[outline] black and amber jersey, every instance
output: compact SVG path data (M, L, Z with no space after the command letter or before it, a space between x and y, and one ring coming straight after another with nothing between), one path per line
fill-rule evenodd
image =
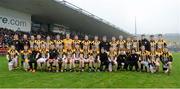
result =
M150 53L149 51L149 58L152 59L156 60L156 59L160 57L160 53L159 53L155 51L151 51Z
M115 51L110 51L107 53L109 57L115 57L113 58L117 57L117 52Z
M81 50L81 54L82 53L84 58L86 59L89 58L90 52L90 50Z
M64 54L68 55L72 55L74 51L73 49L64 49Z
M48 49L44 48L39 50L40 54L41 57L46 58L49 51Z
M156 49L156 44L157 44L156 40L150 40L150 46Z
M145 51L147 50L138 52L138 54L139 54L142 61L148 61L149 57L149 51Z
M22 56L22 59L29 59L30 56L32 52L31 50L23 50L20 52Z
M91 42L90 40L83 40L81 43L83 47L86 46L87 46L89 50Z
M96 50L90 50L90 53L89 54L93 56L95 58L97 58L98 54L99 56L100 51Z
M44 42L41 40L35 40L35 44L37 44L38 48L40 48L42 43Z
M119 40L118 43L118 48L120 49L124 49L125 47L125 45L126 41L124 40Z
M19 55L19 52L17 50L9 49L7 52L7 56L8 54L11 59L14 58Z
M92 50L94 46L96 50L99 50L99 47L100 41L93 41L92 40L91 45Z
M75 58L79 58L81 53L82 53L82 51L79 47L79 49L73 49L73 53Z
M159 50L163 51L163 50L167 45L165 41L163 40L157 40L156 47L159 52Z
M139 51L139 41L137 40L133 40L132 43L132 48L136 50L137 51Z
M115 48L116 50L118 43L118 41L111 41L110 43L111 47Z
M76 47L74 46L79 45L80 47L81 41L82 40L73 40L73 47Z
M55 43L52 41L44 41L43 44L46 44L46 47L51 47L49 46Z
M61 40L55 40L53 41L55 45L62 45L63 43L63 41Z
M65 55L65 50L63 49L59 49L57 50L59 54L58 56L59 58L63 58L64 53Z
M131 50L132 46L132 41L128 41L124 44L126 44L126 48L127 52L129 50Z
M169 63L167 62L172 62L173 61L173 57L171 53L169 52L163 52L160 57L161 62L164 64Z

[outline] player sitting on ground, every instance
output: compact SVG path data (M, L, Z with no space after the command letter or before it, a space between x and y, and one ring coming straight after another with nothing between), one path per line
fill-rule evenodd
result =
M118 66L117 70L118 69L123 70L124 69L128 70L127 69L126 65L127 67L127 56L125 51L121 50L119 50L119 53L117 54L119 54L117 58Z
M47 66L49 71L52 71L55 66L56 72L59 72L59 66L57 58L58 56L58 52L55 48L54 44L52 44L50 45L49 54L49 59L47 61Z
M112 70L117 71L118 64L117 63L117 54L113 47L110 47L110 49L108 54L109 58L108 56L109 62L109 72L114 71Z
M81 50L78 44L75 44L75 46L73 54L73 64L77 72L77 68L81 69L82 64L82 60L80 60L80 56Z
M23 67L25 71L28 71L29 67L29 60L31 59L29 59L32 52L30 51L32 50L29 50L27 45L25 45L24 48L25 49L20 52L22 57Z
M62 44L58 45L60 44L56 44L56 47L58 51L58 55L59 54L57 58L58 60L59 68L61 71L62 73L63 71L63 63L64 59L63 61L64 58L63 58L65 54L63 49L63 45Z
M163 53L161 54L160 59L163 65L163 69L164 73L168 73L168 75L171 71L171 67L173 59L172 54L167 50L169 49L165 48Z
M94 65L95 71L100 71L100 65L101 63L99 55L100 54L99 50L97 50L96 46L92 46L92 49L91 49L94 60L93 65Z
M160 63L160 56L158 52L156 52L153 46L151 46L151 50L149 54L149 60L150 58L149 62L150 60L149 64L150 70L151 73L158 72L159 71Z
M49 55L48 51L50 51L46 48L45 44L41 44L41 48L39 52L40 52L40 57L37 61L38 67L38 69L43 70L43 67L45 70L46 60L49 59Z
M11 71L16 68L17 68L18 62L18 56L19 54L17 50L15 50L15 46L13 45L10 46L12 47L8 50L6 58L7 58L8 62L8 67L9 71Z
M140 61L139 59L140 63L140 67L142 72L143 70L144 66L147 73L148 71L149 73L149 56L148 58L149 52L145 50L145 46L143 46L141 47L140 56Z
M29 64L30 68L30 72L35 72L37 69L37 60L39 57L39 52L38 47L35 43L33 47L34 47L32 50L32 52L30 56ZM34 63L34 67L33 65Z

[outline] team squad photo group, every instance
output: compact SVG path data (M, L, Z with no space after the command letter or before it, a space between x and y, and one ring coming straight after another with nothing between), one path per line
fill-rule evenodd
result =
M70 34L66 34L66 38L62 39L59 34L53 37L47 36L44 38L41 37L41 35L33 35L29 36L25 34L21 37L17 34L14 34L12 43L8 45L8 51L6 57L8 61L8 67L9 71L15 71L20 69L29 72L43 71L50 72L81 72L85 71L92 72L102 72L107 71L105 72L128 71L134 71L151 73L162 72L161 69L165 73L169 74L171 70L171 67L173 59L172 55L167 48L167 44L160 33L156 38L153 34L147 39L145 35L141 35L140 39L136 36L124 38L120 35L119 37L112 37L109 41L105 35L101 39L97 37L99 36L95 36L93 40L89 40L89 38L86 34L83 40L79 40L78 35L75 35L72 40Z

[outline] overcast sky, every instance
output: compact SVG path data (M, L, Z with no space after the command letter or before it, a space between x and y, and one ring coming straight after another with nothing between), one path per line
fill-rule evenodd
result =
M139 34L143 34L166 33L180 33L180 0L65 0L72 3L77 6L82 8L102 18L131 33L134 33L134 29L135 27L134 25L135 21L135 17L136 15L137 29L137 33Z

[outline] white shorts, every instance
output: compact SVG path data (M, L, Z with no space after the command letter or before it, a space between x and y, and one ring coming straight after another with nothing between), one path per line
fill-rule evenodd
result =
M47 59L48 58L40 58L36 61L39 63L45 63Z
M149 64L147 61L141 61L141 65L142 63L145 67L149 67L148 63Z
M11 66L18 63L18 62L17 58L15 58L11 59L11 61L7 64L10 66Z

